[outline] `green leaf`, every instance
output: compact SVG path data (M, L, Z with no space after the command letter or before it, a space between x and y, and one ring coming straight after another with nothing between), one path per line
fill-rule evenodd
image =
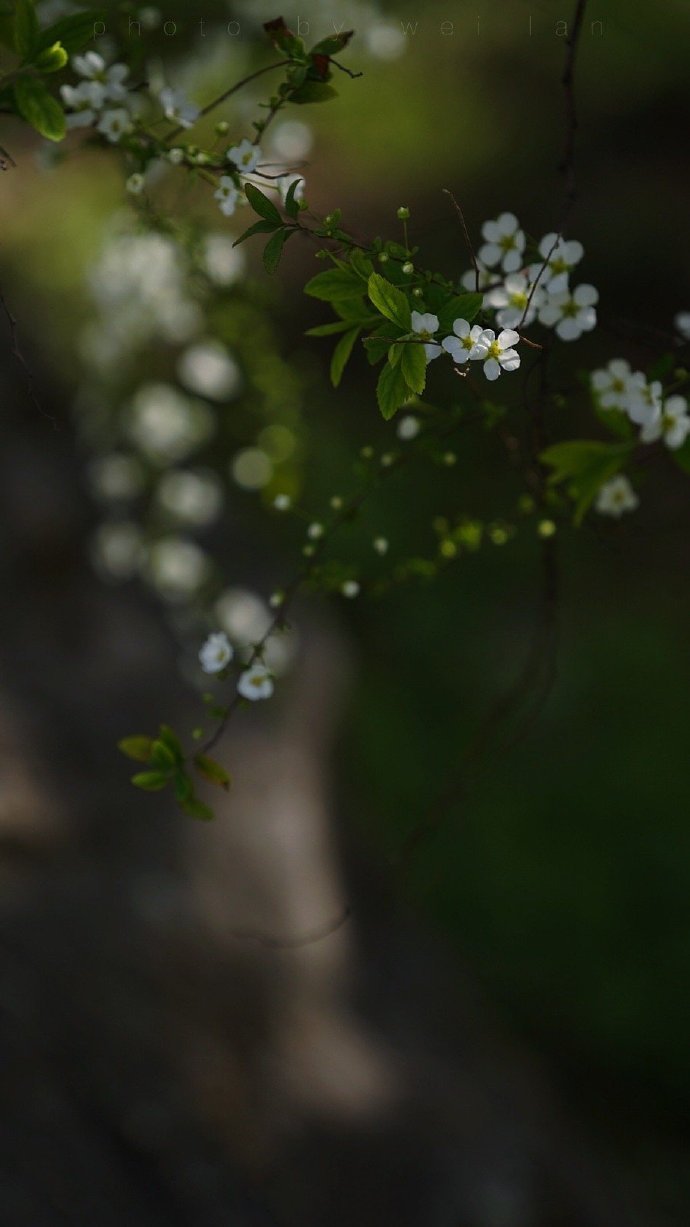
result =
M156 739L153 743L151 749L151 764L162 771L169 772L176 764L176 756L162 740Z
M390 420L408 397L409 391L400 366L393 367L387 362L381 372L377 386L377 400L380 411L385 420Z
M165 744L172 754L176 761L182 762L184 758L184 754L182 746L178 737L172 729L168 726L164 724L160 726L159 737L160 741Z
M357 327L345 333L336 346L331 360L330 371L331 381L334 387L338 387L341 381L344 370L350 357L355 343L360 334L361 329Z
M282 229L274 234L265 247L263 255L263 261L266 271L270 274L275 273L279 265L285 244L294 232L294 230Z
M334 335L349 330L352 326L351 321L347 320L339 320L316 326L306 331L304 335L318 337Z
M380 335L374 334L364 340L364 344L370 365L376 365L383 358L387 356L390 346L390 340Z
M595 412L598 419L610 433L621 439L630 439L634 433L633 426L626 414L622 411L614 408L603 408L595 403Z
M368 295L372 303L386 318L395 323L404 330L409 331L411 317L409 303L403 292L399 290L378 273L372 273L368 282Z
M61 107L41 80L28 77L21 77L15 83L14 92L17 108L21 116L40 134L50 140L59 141L64 138L66 130L65 117Z
M300 204L294 195L304 181L301 179L295 179L290 185L285 198L284 208L289 217L296 219L300 213Z
M609 444L596 441L576 440L551 446L541 454L540 460L555 471L548 477L551 485L568 482L568 492L576 502L574 522L579 525L602 485L621 470L634 449L635 441L619 444Z
M337 54L345 48L353 37L354 31L350 30L339 33L325 38L320 42L311 48L311 55L323 55L331 57Z
M273 203L256 187L250 183L245 183L245 193L249 202L256 213L258 213L262 218L280 225L282 221L281 215Z
M368 283L369 278L374 270L372 262L360 249L354 249L351 253L349 262L351 267L364 282Z
M231 783L231 778L228 772L217 761L203 754L200 754L194 757L194 764L198 772L208 781L228 791Z
M37 45L39 34L39 23L32 0L16 0L15 5L14 37L15 49L25 62L30 58Z
M410 390L417 394L421 394L424 390L426 383L426 370L427 366L425 350L422 344L412 342L402 345L401 371Z
M466 293L453 298L442 306L437 313L439 320L439 330L445 333L451 332L455 319L464 319L471 324L482 307L483 295L475 293Z
M180 802L182 810L189 816L201 821L213 821L214 817L213 810L207 805L198 800L195 796Z
M151 737L144 735L135 735L123 739L118 742L118 748L125 756L135 761L146 763L150 761L153 742Z
M71 55L81 50L93 37L94 25L104 21L105 15L104 10L87 10L63 18L47 28L40 33L37 44L37 51L41 51L57 42L61 43L67 53Z
M304 42L288 29L283 17L264 23L263 27L277 49L287 54L292 58L297 58L305 53Z
M67 65L68 61L68 55L65 49L59 41L56 42L43 50L34 57L34 64L37 69L44 73L50 73L59 71Z
M165 788L169 781L169 776L160 772L143 772L132 777L131 783L136 787L144 791L150 792L159 791Z
M310 280L305 287L305 293L318 299L329 302L362 297L364 288L359 278L350 270L346 268L334 268L323 271Z
M299 104L308 104L324 102L337 97L337 91L330 85L324 82L308 80L295 91L291 94L290 101Z
M234 242L232 247L235 247L257 234L264 233L272 233L279 228L282 223L265 220L261 220L249 226Z
M194 798L194 788L191 778L183 771L181 771L175 776L174 785L175 799L181 804Z

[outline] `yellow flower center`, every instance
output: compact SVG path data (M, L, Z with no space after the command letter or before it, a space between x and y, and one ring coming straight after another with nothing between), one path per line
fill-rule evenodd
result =
M502 351L500 346L498 340L494 340L489 347L488 353L488 357L498 359L500 356Z

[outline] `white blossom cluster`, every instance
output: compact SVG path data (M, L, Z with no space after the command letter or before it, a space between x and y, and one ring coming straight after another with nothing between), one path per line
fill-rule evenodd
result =
M484 292L484 308L496 311L496 322L500 329L523 329L536 321L548 328L553 328L560 339L568 342L576 340L596 326L597 289L586 282L571 289L570 276L585 254L580 242L565 239L554 232L544 236L538 246L538 260L528 259L526 237L515 214L506 211L496 219L485 222L482 228L483 243L478 252L479 290ZM464 274L461 281L464 288L473 292L477 287L477 273L473 268Z
M60 90L63 103L68 110L67 127L72 128L94 126L110 143L117 143L134 129L133 110L137 95L131 92L126 82L129 75L129 67L122 62L107 66L102 56L94 51L88 51L82 55L74 56L71 62L76 73L82 79L76 87L65 83Z
M412 330L423 341L426 358L429 362L445 353L449 353L457 367L469 361L482 361L485 378L494 382L502 372L513 372L520 367L520 357L514 347L520 340L519 334L511 329L503 329L497 336L492 329L483 329L478 325L471 326L466 319L456 319L453 324L453 334L440 341L437 337L440 326L439 317L431 312L421 313L414 310L411 315Z
M649 381L641 371L632 371L628 362L622 359L612 359L606 368L594 371L591 376L591 386L597 402L602 410L616 410L625 414L633 424L640 428L640 440L645 443L651 443L661 440L672 450L679 449L690 435L690 416L686 398L680 395L664 396L661 382L657 380Z

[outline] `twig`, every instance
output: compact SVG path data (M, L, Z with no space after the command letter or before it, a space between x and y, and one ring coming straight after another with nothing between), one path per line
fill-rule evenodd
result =
M248 75L225 91L211 102L201 109L198 119L203 118L246 85L265 74L278 68L284 67L290 63L290 59L283 59L256 71ZM165 138L168 143L181 135L187 130L185 125L180 125Z
M445 188L441 190L450 198L459 219L467 247L475 274L476 284L476 292L479 292L480 286L480 271L462 208L453 193L449 189Z
M35 383L33 374L24 356L19 344L18 323L5 298L2 289L0 289L0 306L8 322L10 335L10 351L16 362L22 368L30 401L41 416L50 422L55 430L59 430L59 425L55 417L46 411L39 400L35 390Z

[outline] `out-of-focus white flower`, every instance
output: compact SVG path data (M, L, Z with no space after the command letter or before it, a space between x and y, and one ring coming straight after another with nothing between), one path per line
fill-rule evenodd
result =
M406 39L401 29L390 23L376 22L365 29L364 33L366 48L373 57L380 60L390 62L399 58L404 52L406 48Z
M284 494L277 494L273 501L273 505L275 509L281 512L286 512L292 507L292 501L289 495L283 493Z
M690 340L690 312L680 312L675 315L674 320L675 327L680 336L685 340Z
M518 333L510 329L503 330L497 337L492 329L484 329L478 336L470 353L470 359L474 361L482 361L485 377L492 382L498 378L502 371L513 372L519 368L521 359L514 347L520 340Z
M241 371L235 360L227 351L221 342L210 339L199 342L184 352L178 363L178 373L182 383L191 391L215 401L228 400L240 390L242 383Z
M272 620L270 612L264 601L255 593L248 589L240 588L229 588L222 593L215 604L215 615L218 623L236 644L241 648L245 648L262 639L270 627Z
M359 583L354 580L348 580L343 583L341 587L342 595L349 599L355 599L360 594L361 588Z
M234 181L231 176L222 176L219 181L218 189L214 192L214 197L219 203L220 211L226 216L232 216L236 210L239 200L239 192Z
M402 441L410 441L418 435L421 428L419 419L413 415L405 415L398 421L397 434Z
M246 137L239 145L231 147L227 152L227 160L232 163L241 174L249 174L255 170L261 159L262 155L261 148L253 143Z
M412 331L424 340L424 350L428 363L442 354L441 344L433 339L439 327L439 318L434 314L429 312L423 313L414 310L411 314L411 325Z
M601 409L610 409L627 410L628 400L635 387L635 381L639 382L640 376L633 373L628 362L622 359L612 359L606 368L595 370L591 376L591 385Z
M161 507L170 515L182 523L199 528L207 526L217 520L223 505L223 493L221 483L214 473L206 472L183 471L174 470L167 473L162 477L157 489L157 499Z
M173 462L183 459L209 439L214 429L214 419L209 409L201 404L191 402L174 387L163 384L148 384L141 387L135 395L131 405L127 427L129 436L147 456L158 462Z
M539 246L539 252L542 258L542 263L534 265L530 272L534 278L543 268L543 262L549 257L539 283L550 295L567 291L569 275L583 257L584 251L582 244L575 240L566 240L553 232L545 235Z
M144 472L140 463L136 457L121 453L113 453L92 461L88 469L89 481L94 494L105 501L120 501L134 498L142 491L144 483Z
M133 195L140 195L144 189L145 179L143 174L135 172L126 180L126 190Z
M545 292L539 283L535 288L535 278L522 273L509 274L502 285L491 290L485 295L484 305L496 310L496 322L500 328L528 327L535 319L539 308L544 304Z
M497 273L485 268L478 261L479 281L478 289L480 293L497 280ZM461 286L467 291L473 293L477 292L477 271L473 268L468 270L461 276L460 281ZM485 297L483 306L487 305Z
M597 496L595 508L601 514L619 518L626 512L635 510L639 504L639 500L628 478L621 474L602 485Z
M191 128L200 115L200 108L189 100L182 91L166 87L159 92L159 101L167 119L183 128Z
M374 549L380 556L384 556L388 552L389 546L389 542L385 537L379 536L374 539L372 544Z
M199 652L199 659L203 672L210 674L216 674L222 672L233 659L234 652L225 632L217 632L209 635Z
M266 665L261 662L257 661L241 674L237 687L238 693L243 697L251 701L270 699L274 692L274 684L272 675Z
M128 97L128 92L125 82L130 73L127 65L123 63L116 63L107 67L102 56L93 51L88 51L83 55L73 56L72 63L75 70L79 75L102 85L105 99L115 102L125 102Z
M515 215L509 212L504 212L495 220L487 221L482 228L482 235L485 241L478 253L479 262L485 266L492 268L500 263L505 273L515 272L521 267L525 245L525 236Z
M566 290L549 296L539 312L539 322L548 327L554 327L559 338L569 342L579 339L584 332L592 330L596 325L597 317L595 307L599 297L598 292L591 284L580 284L573 292Z
M301 120L286 120L274 126L270 140L272 151L281 158L293 163L298 160L306 157L311 151L313 144L313 134L311 128Z
M688 413L688 403L685 397L674 395L666 400L658 419L643 425L640 437L643 442L650 443L662 438L668 447L673 450L682 447L690 433L690 417Z
M644 427L653 427L660 421L662 412L663 390L661 382L657 380L649 383L641 372L637 372L631 377L626 400L626 409L631 422Z
M245 271L246 261L243 250L238 247L234 247L232 238L224 234L215 233L207 236L204 243L202 259L204 268L210 279L216 284L222 286L230 286L239 280Z
M235 482L241 487L248 490L256 490L261 489L271 481L273 474L273 465L268 455L260 448L253 447L243 449L235 455L231 463L231 474Z
M175 146L170 149L167 154L167 158L170 163L174 165L181 165L185 159L185 150L179 146Z
M125 136L132 132L133 126L129 112L124 108L117 108L103 112L96 129L111 143L116 144Z
M105 578L118 581L123 581L133 578L140 570L145 554L141 530L135 523L127 521L116 521L104 524L98 529L92 541L91 554L94 565L101 575Z
M324 534L324 525L318 522L310 524L307 531L307 536L312 540L319 540Z
M444 350L450 354L457 365L467 362L478 339L482 333L481 325L470 326L467 320L461 319L456 319L453 324L453 335L445 338L442 344Z
M186 600L194 596L210 576L210 561L204 551L194 542L184 537L171 536L159 540L150 549L146 567L148 576L151 582L164 598L174 602Z
M67 115L67 126L69 129L94 125L105 100L105 89L100 83L93 81L83 81L76 87L66 84L61 86L60 91L63 104L72 113Z

